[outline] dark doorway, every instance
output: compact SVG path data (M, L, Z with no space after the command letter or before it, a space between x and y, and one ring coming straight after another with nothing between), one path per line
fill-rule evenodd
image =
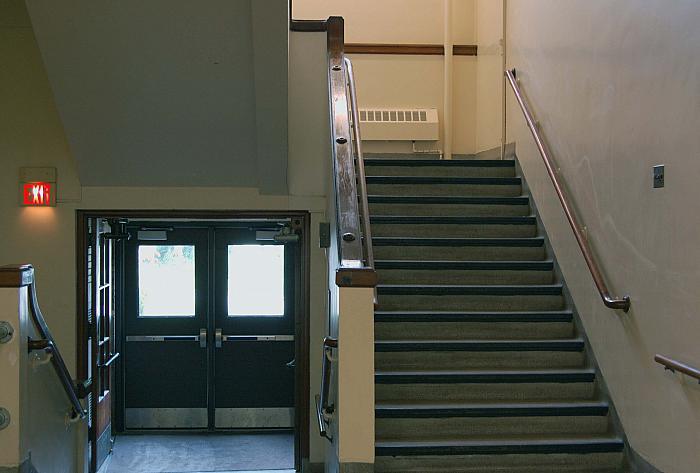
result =
M107 457L114 434L139 434L145 446L166 434L169 442L187 435L219 445L245 438L284 446L284 433L288 431L294 452L292 465L274 464L274 468L301 468L302 459L308 458L308 321L309 215L305 212L238 212L78 211L79 299L79 357L84 373L95 373L94 368L114 385L109 401L109 434L91 418L90 439L91 471L96 471ZM111 248L112 312L110 352L94 360L94 331L87 308L94 305L89 271L96 269L90 252L95 242L93 227L106 221ZM137 443L136 435L131 440L118 439L117 446ZM117 358L100 372L100 365L117 353ZM246 458L231 458L231 465L246 464ZM230 455L240 455L242 450L226 448ZM171 443L155 443L155 450Z

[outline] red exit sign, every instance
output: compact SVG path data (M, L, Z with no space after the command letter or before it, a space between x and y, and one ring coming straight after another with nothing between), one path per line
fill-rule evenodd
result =
M22 205L26 206L43 207L55 206L54 184L46 182L31 182L29 183L24 183L22 189Z

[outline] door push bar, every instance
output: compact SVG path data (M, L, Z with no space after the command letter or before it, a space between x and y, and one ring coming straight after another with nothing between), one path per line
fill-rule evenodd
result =
M187 342L189 341L198 342L201 348L207 348L207 330L203 328L200 331L199 335L152 335L130 336L125 337L127 342L158 342L181 341Z
M215 344L216 348L222 348L224 342L291 342L295 340L294 335L223 335L222 329L216 329L215 336Z

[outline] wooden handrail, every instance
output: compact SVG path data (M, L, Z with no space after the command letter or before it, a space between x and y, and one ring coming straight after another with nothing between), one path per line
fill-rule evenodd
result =
M664 366L665 369L674 372L679 372L696 379L700 382L700 370L684 363L677 361L662 355L656 354L654 360L658 363Z
M630 306L630 298L627 294L621 298L611 296L597 261L583 233L581 225L566 194L555 170L554 162L546 145L539 131L538 127L528 106L525 101L516 78L516 69L505 71L505 75L509 82L526 120L528 126L533 136L550 178L553 183L555 191L560 201L567 219L569 223L589 269L599 293L606 307L613 309L620 309L627 313Z
M357 99L356 87L352 62L349 58L345 57L344 61L346 69L347 87L350 99L350 110L353 135L353 141L355 153L355 160L358 177L361 208L361 217L363 236L362 238L366 267L375 270L373 247L369 208L367 185L363 153L362 148L360 128L359 109ZM374 302L375 308L378 304L378 294L376 284L373 289L374 293Z
M366 287L375 287L377 283L376 270L366 265L367 257L362 241L362 218L358 202L357 178L354 153L352 139L349 96L347 84L348 75L344 52L344 32L343 19L339 17L331 17L326 21L327 37L329 91L330 120L335 209L335 232L338 254L338 261L336 271L336 280L339 286Z

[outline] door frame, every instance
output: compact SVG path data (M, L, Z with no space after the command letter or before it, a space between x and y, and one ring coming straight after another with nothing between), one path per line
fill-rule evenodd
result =
M120 210L116 209L98 210L78 209L76 213L76 326L77 335L76 359L78 379L87 379L89 361L86 346L89 329L85 315L87 311L87 276L88 218L131 219L190 219L204 221L215 221L261 219L290 219L292 228L302 230L298 243L300 250L300 263L296 269L298 281L295 297L295 357L296 361L295 381L295 469L301 472L302 465L308 463L310 455L310 377L309 360L310 326L310 224L311 216L309 211L301 210ZM115 306L117 316L123 307L123 272L120 267L123 253L120 245L115 245L117 252L115 267L119 270L120 278L115 280L117 286ZM122 321L120 317L116 324L119 330ZM122 336L118 334L117 339L120 345ZM115 373L118 379L121 374Z

